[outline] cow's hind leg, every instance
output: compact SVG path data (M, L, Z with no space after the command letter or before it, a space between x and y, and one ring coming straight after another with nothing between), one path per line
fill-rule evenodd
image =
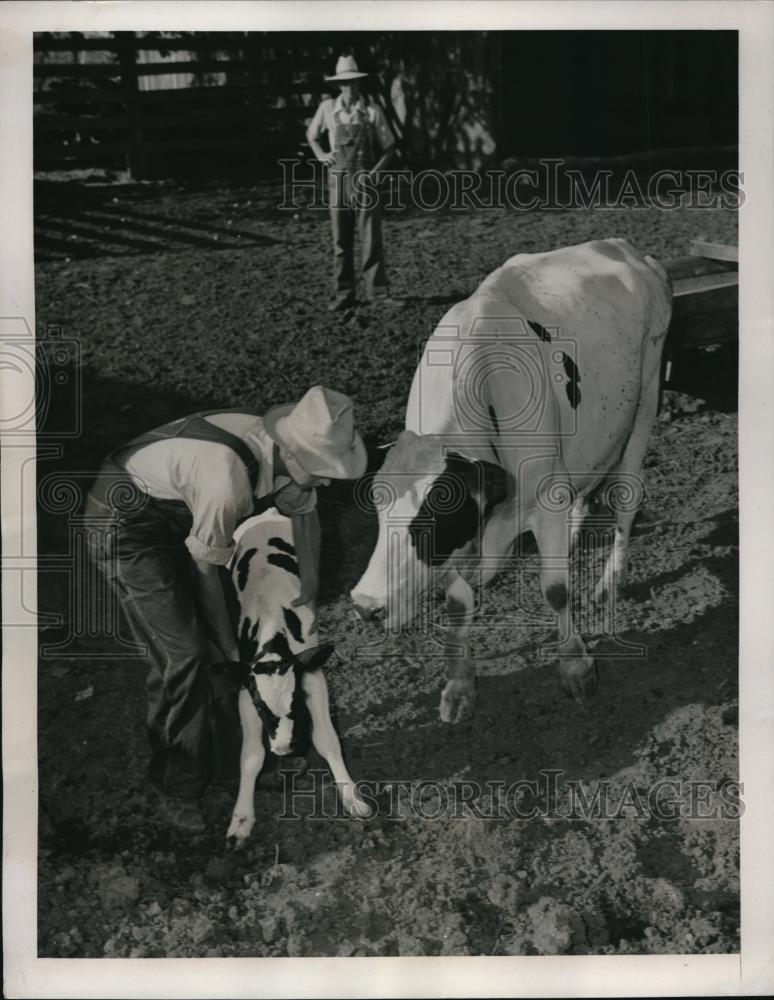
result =
M250 835L255 821L254 802L255 784L264 762L265 754L262 739L262 724L255 706L247 690L243 688L239 694L239 712L242 729L242 741L240 783L237 801L234 808L230 825L227 832L227 838L234 838L237 846L242 846Z
M659 376L657 371L642 392L632 431L617 469L612 473L605 491L605 501L615 514L615 530L613 544L602 573L594 589L594 600L605 602L626 583L629 539L633 522L644 494L642 478L642 465L658 407Z
M476 694L475 687L476 681L475 666L469 656L468 634L474 606L473 592L469 584L455 572L446 587L446 609L451 621L444 634L444 653L446 658L448 679L442 694L440 706L440 717L443 722L458 723L472 717Z
M327 683L323 671L318 669L304 673L302 683L307 696L307 701L312 723L311 735L314 748L328 763L344 808L351 815L367 819L371 814L371 810L358 793L356 786L348 772L344 763L339 740L331 721Z
M559 635L558 645L560 678L564 691L578 700L582 700L596 691L598 681L596 664L587 651L581 635L577 632L572 616L570 594L570 563L569 556L573 535L573 523L567 512L547 509L547 504L540 505L532 525L541 557L541 590L546 601L557 616Z

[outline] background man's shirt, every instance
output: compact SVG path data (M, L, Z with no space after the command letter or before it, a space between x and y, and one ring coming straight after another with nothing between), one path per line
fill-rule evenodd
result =
M346 109L340 95L336 98L329 98L322 101L307 130L307 136L318 142L324 131L328 132L331 151L335 153L335 124L337 120L342 124L358 124L367 122L371 124L382 152L394 144L394 138L381 108L373 102L366 103L361 96Z

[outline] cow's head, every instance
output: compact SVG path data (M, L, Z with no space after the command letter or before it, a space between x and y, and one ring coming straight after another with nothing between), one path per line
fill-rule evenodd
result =
M333 645L328 643L293 654L284 634L279 633L263 646L252 663L246 685L262 721L269 750L279 756L307 753L311 731L311 720L302 681L303 673L320 669L334 651Z
M404 431L389 452L382 468L372 481L371 496L379 514L379 537L367 569L350 595L364 619L384 619L386 627L399 628L411 622L418 612L421 598L433 583L433 570L452 568L459 557L472 555L477 551L483 525L495 506L507 496L507 475L500 466L490 462L468 458L444 446L440 437Z

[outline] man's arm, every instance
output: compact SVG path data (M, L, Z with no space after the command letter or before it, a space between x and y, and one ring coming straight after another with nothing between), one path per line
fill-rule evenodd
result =
M293 534L299 568L301 592L298 598L293 602L294 606L316 603L319 581L319 574L321 535L318 515L316 508L305 513L293 515L292 520Z
M239 652L232 622L219 574L219 566L193 557L196 570L194 577L200 604L210 635L227 661L239 661Z
M377 176L380 171L392 160L395 152L394 143L385 150L380 158L371 170L370 172L371 176Z
M306 131L306 138L316 157L321 163L330 163L334 158L334 154L323 149L319 141L324 130L324 115L323 104L321 104Z
M384 113L379 105L375 103L372 112L377 141L382 151L382 155L369 173L373 178L391 161L395 153L395 145L393 133L388 124Z

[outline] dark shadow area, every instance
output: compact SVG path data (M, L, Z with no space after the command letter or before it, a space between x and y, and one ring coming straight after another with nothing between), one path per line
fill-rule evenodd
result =
M150 196L141 186L84 185L77 182L36 180L34 189L36 260L42 263L68 258L82 260L98 257L182 252L191 249L218 251L281 244L279 240L239 226L224 226L181 215L177 217L163 213L138 210L136 205ZM196 185L185 188L188 193L194 193ZM158 202L159 188L154 187L154 197Z
M471 721L452 727L438 722L438 702L443 679L435 692L412 696L419 719L395 741L375 732L376 747L351 746L351 755L358 772L384 780L446 780L463 770L472 781L534 779L543 768L562 768L567 779L589 780L609 776L633 764L632 750L674 711L688 704L713 705L733 696L737 678L737 606L729 600L685 624L657 632L621 634L620 640L647 647L644 659L616 659L610 640L603 640L595 650L600 674L600 687L595 697L580 705L562 694L556 666L537 666L537 649L525 648L520 652L536 662L534 668L500 676L479 676L476 714ZM392 702L380 705L381 713L389 713L400 706L399 695ZM727 574L735 573L736 559L725 559ZM712 658L705 655L707 647L713 650ZM717 780L735 775L717 775Z
M112 449L144 431L187 414L220 405L215 398L195 400L179 391L98 375L85 366L76 371L71 367L56 372L65 376L63 382L70 389L60 393L38 383L38 445L61 445L62 455L54 461L46 459L46 469L55 467L60 471L96 471L105 455ZM79 426L79 433L72 433Z
M672 367L670 377L664 388L702 400L701 411L737 412L738 406L739 349L738 341L707 348L699 348L677 352L671 355Z

